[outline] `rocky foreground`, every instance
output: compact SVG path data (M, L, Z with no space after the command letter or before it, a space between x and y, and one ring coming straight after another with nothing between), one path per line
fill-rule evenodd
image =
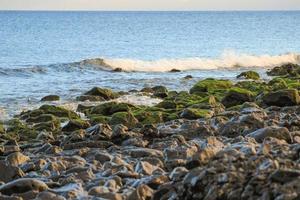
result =
M300 66L288 64L273 69L268 74L277 77L267 82L259 79L259 75L252 71L243 73L238 77L245 79L236 83L226 80L207 79L200 81L187 92L168 91L165 87L144 88L140 93L161 98L162 102L152 107L134 105L110 101L125 93L117 93L107 89L95 88L78 97L78 101L103 101L103 103L93 106L79 105L76 112L52 105L48 101L59 100L58 96L52 95L42 98L46 103L38 109L24 112L0 125L0 199L34 199L38 200L89 199L131 200L186 199L203 199L207 200L242 199L285 200L300 199L300 97L298 91L300 87L299 76Z

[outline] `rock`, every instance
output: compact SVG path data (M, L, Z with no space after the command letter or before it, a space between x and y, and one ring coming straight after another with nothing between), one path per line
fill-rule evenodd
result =
M232 87L232 82L228 80L220 80L210 79L207 79L200 81L193 86L190 90L190 91L191 94L195 94L200 93L200 94L204 92L213 93L219 90L226 90Z
M0 120L0 135L5 133L5 130L2 122Z
M110 89L95 87L93 88L89 91L84 94L86 95L99 96L104 98L106 100L114 99L118 97L119 97L119 95L111 90Z
M44 97L40 100L43 101L59 101L60 99L61 98L57 95L49 95Z
M97 140L98 139L110 140L112 136L112 131L111 127L107 124L99 124L95 125L87 129L86 132L95 139Z
M170 70L170 72L181 72L181 70L173 68L173 69Z
M85 101L96 102L100 101L99 102L105 101L105 98L104 98L100 96L86 95L82 95L76 98L77 101Z
M229 91L221 101L224 106L228 108L233 106L240 105L246 102L250 102L254 100L254 94L251 92L245 89L239 88L233 88L229 90Z
M177 107L177 103L176 105L175 101L169 100L165 100L156 105L156 107L168 109L176 109Z
M86 129L91 126L90 125L89 122L79 119L71 119L62 129L62 131L70 132L75 131L79 129Z
M41 111L46 114L51 114L57 117L67 118L72 119L78 119L79 117L75 112L68 110L64 108L59 107L52 105L43 105L38 109Z
M287 89L285 90L280 90L275 92L271 92L263 96L263 103L264 103L269 106L277 106L281 107L286 106L292 106L297 105L300 103L300 99L298 91L294 89Z
M18 166L30 160L31 159L27 156L26 156L19 152L14 152L16 153L13 153L6 157L6 161L11 165L14 166Z
M4 161L0 161L0 181L5 182L5 183L13 180L19 178L23 177L25 175L21 169L20 168L9 165L5 162ZM3 173L4 172L6 173Z
M185 79L192 79L194 77L192 75L188 75L183 78Z
M292 140L291 134L289 132L287 128L283 127L265 127L267 128L258 129L258 130L247 135L248 137L252 137L253 138L258 142L263 142L265 138L269 137L273 137L279 139L286 140L287 142L291 142Z
M112 71L117 72L123 72L123 69L121 68L116 68Z
M133 115L131 112L118 112L113 114L111 119L109 123L112 125L115 125L122 124L128 127L128 128L132 128L136 126L135 125L139 122L138 121Z
M128 199L133 200L147 200L152 198L154 193L154 189L153 191L149 186L143 184L139 185L129 196Z
M64 197L51 192L45 191L40 193L39 193L35 199L33 200L67 200Z
M212 117L213 113L211 111L203 109L189 108L185 108L187 109L184 109L180 116L181 117L187 119L195 119L204 118L208 118Z
M22 178L5 184L1 186L0 187L0 193L7 195L9 195L23 193L30 191L36 191L40 192L48 189L48 186L43 182L36 179L28 178Z
M296 179L299 179L300 175L300 170L292 169L278 169L270 175L270 179L274 181L282 183L286 183L292 181Z
M256 80L260 79L260 77L258 73L254 71L245 71L247 72L243 72L237 76L237 78L241 78L248 79Z
M131 156L135 158L150 157L162 158L163 157L163 153L161 151L153 149L145 148L132 148L134 149L129 149L124 151L129 154Z
M152 88L151 88L153 92L153 94L155 97L164 98L168 96L168 91L166 87L162 86L156 86Z
M294 77L300 74L300 66L296 64L289 63L279 66L275 67L266 73L270 76L287 76Z

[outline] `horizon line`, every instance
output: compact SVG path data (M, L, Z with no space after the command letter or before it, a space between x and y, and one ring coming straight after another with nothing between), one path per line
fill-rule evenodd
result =
M182 10L148 10L144 9L138 10L125 10L119 9L114 10L102 9L91 10L93 9L0 9L0 11L15 12L15 11L22 12L83 12L81 11L90 12L269 12L288 11L295 12L300 11L300 9L231 9L223 9L225 10L220 9L216 9L198 10L188 10L190 9Z

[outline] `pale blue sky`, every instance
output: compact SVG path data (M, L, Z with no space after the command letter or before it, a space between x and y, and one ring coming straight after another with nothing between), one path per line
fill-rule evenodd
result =
M3 10L300 10L300 0L0 0L0 9Z

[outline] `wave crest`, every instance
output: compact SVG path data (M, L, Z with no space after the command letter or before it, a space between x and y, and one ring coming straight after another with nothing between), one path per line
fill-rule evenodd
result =
M248 68L252 67L261 68L269 68L288 63L300 64L300 55L295 53L286 54L273 56L269 55L262 55L258 56L243 54L228 53L224 53L221 57L216 59L200 58L194 57L196 58L174 59L164 59L153 61L148 61L129 59L101 59L102 61L101 67L112 70L117 68L121 68L125 71L132 71L155 72L165 72L174 69L183 70L181 71L190 70L208 70L223 69L244 68L242 67Z

